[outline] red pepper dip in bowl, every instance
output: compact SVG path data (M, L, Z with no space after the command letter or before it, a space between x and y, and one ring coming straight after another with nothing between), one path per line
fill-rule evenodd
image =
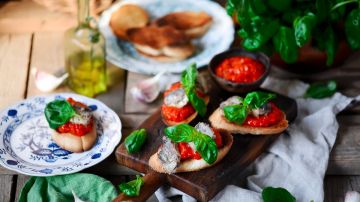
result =
M260 86L268 75L270 70L270 61L268 57L263 53L251 52L241 49L231 49L213 57L208 67L210 72L212 76L215 80L221 87L227 91L237 93L242 93L254 90L260 87Z

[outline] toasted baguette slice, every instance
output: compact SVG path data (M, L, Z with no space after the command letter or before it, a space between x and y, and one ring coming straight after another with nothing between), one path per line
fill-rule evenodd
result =
M57 144L62 148L69 151L76 153L80 153L88 150L92 148L92 147L96 141L97 137L96 128L95 123L92 130L92 131L87 134L83 136L76 136L70 133L61 133L61 134L54 130L52 132L52 138L56 144Z
M181 161L179 166L175 169L174 173L187 172L196 171L204 169L213 166L222 160L226 155L229 151L233 143L233 138L231 134L225 131L221 131L221 133L223 140L223 147L219 149L217 159L214 163L210 165L202 159L197 160L195 159ZM160 149L154 154L150 157L149 162L150 167L154 170L161 173L167 173L164 169L160 160L157 156Z
M144 9L137 5L133 4L126 4L122 6L111 15L110 23L109 23L115 35L120 38L126 40L127 38L126 31L132 28L136 28L143 27L147 25L149 21L149 17L147 12Z
M182 45L178 46L171 46L165 47L161 49L155 49L148 46L138 45L140 44L134 44L139 53L144 56L161 62L174 62L183 60L187 58L193 54L195 49L195 47L191 44Z
M162 114L162 119L164 123L168 126L170 126L177 125L185 123L189 123L197 117L198 113L198 112L194 111L196 112L194 113L184 120L180 122L177 122L165 119L163 115ZM205 95L204 100L207 106L208 102L209 104L210 97Z
M185 33L188 37L193 38L195 38L203 35L208 30L211 25L212 21L212 17L206 13L204 12L180 11L182 12L174 12L166 15L160 18L153 22L156 26L172 26L177 29Z
M263 135L269 135L278 134L282 132L288 128L288 121L286 120L286 116L283 112L284 117L278 124L268 127L255 127L239 125L228 121L223 115L223 114L220 108L217 108L212 114L209 118L209 120L211 124L211 126L217 129L225 130L231 133L242 134Z

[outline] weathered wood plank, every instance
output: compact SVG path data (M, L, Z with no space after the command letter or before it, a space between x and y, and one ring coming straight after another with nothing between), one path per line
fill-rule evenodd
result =
M2 6L0 6L0 33L20 33L29 32L27 33L42 31L62 31L74 26L77 22L77 18L73 15L60 12L55 12L51 11L40 5L31 0L22 0L20 1L10 1L6 3L2 3Z
M128 72L128 73L125 98L125 113L136 113L149 114L155 111L160 106L161 102L161 96L154 102L149 104L145 104L134 99L132 95L131 94L130 89L136 85L139 82L150 77L150 76L145 75L137 73Z
M24 94L26 89L27 76L31 42L31 34L2 34L0 37L0 79L3 83L0 87L0 109L1 109L11 104L24 98Z
M347 191L360 191L360 176L327 176L325 179L324 186L325 200L323 201L330 202L343 202Z
M359 134L360 128L360 115L345 115L338 117L339 124L340 126L337 139L334 147L331 153L327 173L335 175L360 175L360 138Z
M18 175L17 177L16 186L16 190L15 201L18 201L19 195L23 187L26 182L30 177L31 176L22 175Z
M3 202L9 202L13 200L11 197L12 197L12 189L14 181L14 176L12 175L0 175L0 201Z

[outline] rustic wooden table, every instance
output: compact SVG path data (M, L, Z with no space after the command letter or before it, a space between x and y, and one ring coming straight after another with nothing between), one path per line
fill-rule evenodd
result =
M15 102L31 96L42 94L35 88L34 81L31 71L35 68L52 73L59 73L64 71L63 50L63 33L67 28L75 25L74 17L70 15L49 11L29 0L13 1L0 3L0 110ZM324 183L325 201L343 201L346 191L351 190L360 191L360 106L346 110L338 116L340 127L336 144L332 151L327 172ZM116 112L120 117L123 124L122 134L126 135L135 128L159 106L159 101L149 105L138 103L131 97L128 90L137 82L148 77L144 75L128 72L109 64L108 69L110 87L108 92L97 97ZM322 80L333 79L337 80L340 86L340 91L349 96L355 96L360 94L360 53L356 53L341 67L307 79L312 80ZM29 177L0 167L0 202L16 201L22 186ZM101 175L117 184L121 181L128 180L136 172L116 164L114 154L103 162L91 168L84 171ZM276 76L290 78L292 75L276 70L271 73ZM57 90L57 92L70 91L65 87Z

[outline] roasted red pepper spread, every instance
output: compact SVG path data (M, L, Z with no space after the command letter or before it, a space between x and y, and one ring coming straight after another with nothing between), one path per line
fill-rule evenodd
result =
M58 128L57 127L57 132L62 133L70 133L77 136L82 136L88 133L92 130L93 124L93 119L92 116L88 124L84 125L85 124L79 124L73 123L69 121L63 125ZM71 98L68 98L67 100L73 107L76 106L84 108L88 108L87 107L85 104L76 101Z
M246 120L244 121L243 125L246 125L256 127L267 127L276 124L284 118L284 114L283 113L275 104L270 102L271 106L271 111L268 113L264 115L257 117L251 115L247 116Z
M189 102L188 104L181 108L174 107L172 106L162 105L162 114L166 120L168 120L176 122L180 122L184 120L190 116L195 113L195 109L193 107ZM179 82L175 83L169 88L169 89L164 92L164 97L168 95L170 93L182 87L182 84ZM197 92L197 93L199 97L203 97L205 96L202 92L198 91Z
M180 153L181 159L182 160L190 159L194 159L198 160L202 158L200 154L196 151L195 151L190 147L188 143L182 142L183 143L178 143L178 148ZM212 129L215 135L215 140L214 140L218 148L221 148L223 145L222 139L221 135L219 131L215 129Z
M254 82L260 78L264 73L265 69L264 65L256 60L249 57L241 56L236 56L228 58L227 58L223 60L220 64L220 65L215 68L215 74L220 77L229 81L231 81L237 83L250 83Z

